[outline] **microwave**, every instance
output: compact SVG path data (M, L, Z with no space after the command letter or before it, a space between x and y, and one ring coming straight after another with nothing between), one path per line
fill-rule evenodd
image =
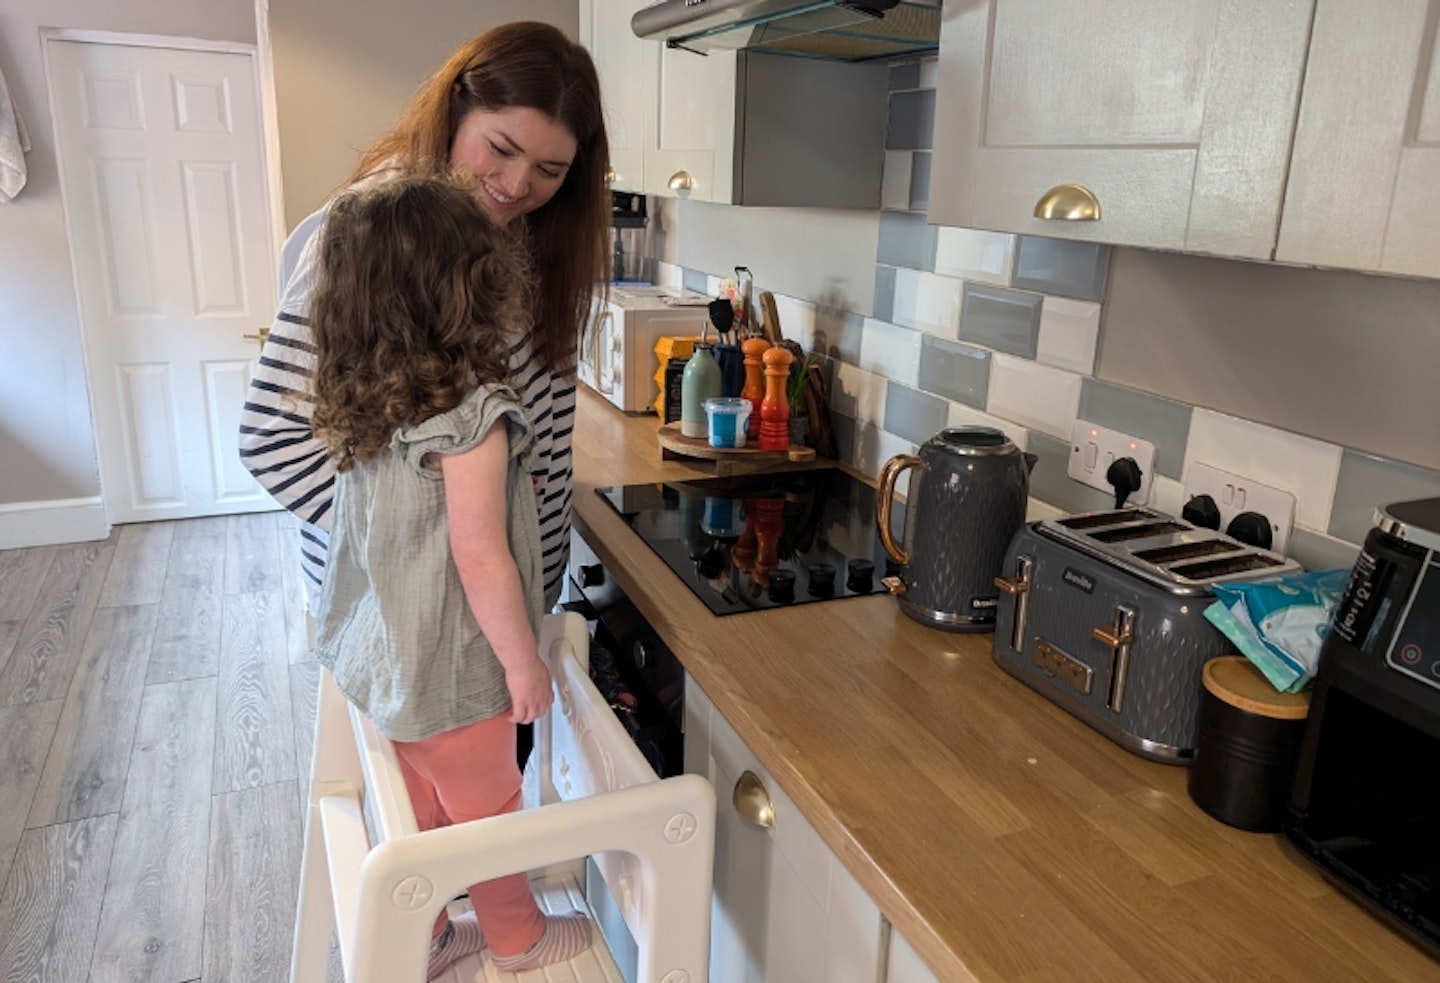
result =
M591 311L579 345L577 371L578 379L624 412L652 412L660 390L654 378L660 367L654 347L663 336L699 336L708 322L707 297L696 292L648 285L610 284L606 293L598 288L592 300Z

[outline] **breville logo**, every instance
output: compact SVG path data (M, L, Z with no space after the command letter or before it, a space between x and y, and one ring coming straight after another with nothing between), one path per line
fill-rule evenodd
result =
M994 608L998 606L998 597L982 597L978 598L972 598L971 604L973 609L977 609Z
M1073 568L1066 567L1062 576L1063 581L1087 593L1092 593L1095 585L1091 577Z

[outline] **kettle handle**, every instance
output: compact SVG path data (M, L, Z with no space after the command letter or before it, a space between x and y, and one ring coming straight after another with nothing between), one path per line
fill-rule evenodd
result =
M894 541L891 530L891 515L895 485L900 474L906 470L924 464L919 456L905 454L891 457L881 469L876 499L875 513L877 532L886 551L897 563L908 564L909 554Z

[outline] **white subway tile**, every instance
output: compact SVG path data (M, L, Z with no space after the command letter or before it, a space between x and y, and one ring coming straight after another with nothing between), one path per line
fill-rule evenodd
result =
M830 392L831 409L855 420L860 425L870 423L882 428L887 387L888 383L885 378L845 362L837 362L835 375Z
M799 299L775 293L776 310L782 337L799 343L805 352L813 351L816 310L813 304ZM758 307L759 291L756 292L756 302Z
M1151 485L1150 507L1170 515L1178 516L1183 509L1185 499L1183 483L1175 479L1159 475L1153 475Z
M1027 359L996 353L992 359L987 412L1068 441L1077 415L1083 377L1074 373L1038 364Z
M887 209L910 210L910 193L912 177L913 151L899 150L885 150L882 175L881 208Z
M853 466L862 473L877 478L882 467L893 456L904 454L915 454L918 449L916 445L877 426L861 426L856 427L856 446ZM902 496L908 494L909 470L897 479L896 490Z
M1066 515L1064 510L1032 497L1027 500L1026 522L1032 522L1060 518Z
M864 320L860 354L860 366L894 381L914 387L917 383L922 334L914 330L871 318Z
M1101 304L1051 296L1046 296L1043 300L1036 358L1041 363L1089 375L1093 370L1099 331Z
M937 273L1003 286L1009 286L1016 237L1011 234L941 226L937 230L937 247L935 269Z
M1028 430L1012 421L996 417L964 404L951 401L949 405L946 424L948 427L969 426L980 426L991 427L1001 430L1022 451L1027 449L1029 436Z
M933 89L937 87L938 73L938 58L927 58L921 62L919 88L924 89Z
M1318 530L1327 530L1343 451L1338 446L1275 428L1197 407L1193 412L1185 456L1185 474L1191 462L1200 462L1289 491L1297 497L1295 524Z
M918 329L927 333L953 340L957 337L963 287L963 280L905 268L897 268L896 273L892 317L894 323Z
M683 267L662 261L657 261L656 268L656 285L677 290L683 289Z

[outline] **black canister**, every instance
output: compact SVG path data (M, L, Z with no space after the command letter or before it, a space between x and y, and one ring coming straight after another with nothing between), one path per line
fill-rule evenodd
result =
M1188 794L1207 814L1233 827L1256 832L1274 832L1280 829L1309 703L1309 693L1280 694L1249 660L1237 654L1213 658L1204 665L1202 700L1195 753L1188 777Z

